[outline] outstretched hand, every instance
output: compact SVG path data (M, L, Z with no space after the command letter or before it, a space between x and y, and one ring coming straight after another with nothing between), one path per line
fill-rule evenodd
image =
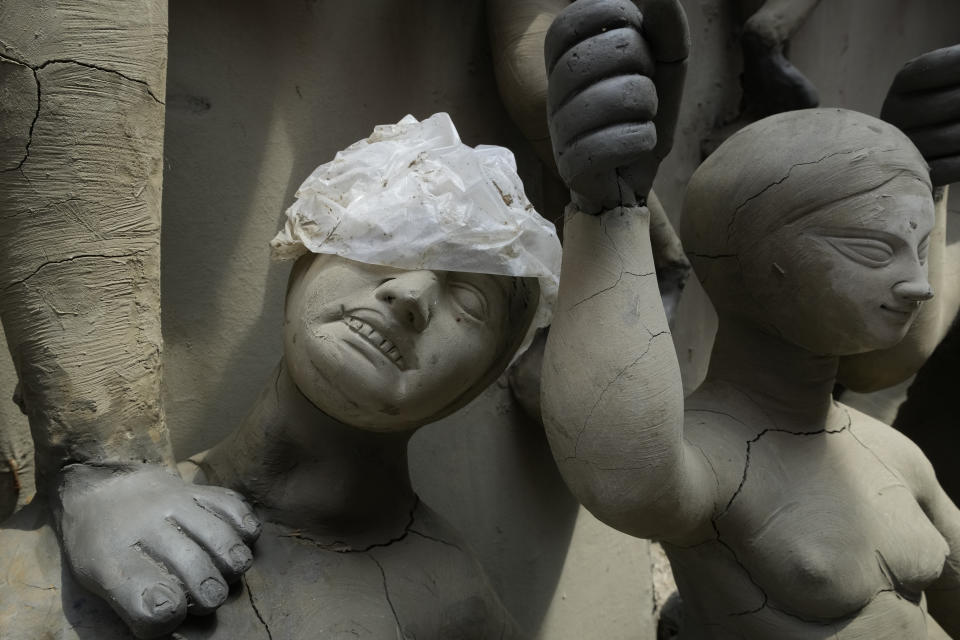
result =
M238 493L221 488L189 485L165 466L146 464L129 470L76 464L64 469L54 505L63 551L76 578L83 586L105 599L139 638L152 638L169 633L183 621L187 613L207 614L223 603L228 594L228 584L239 578L252 562L251 546L260 533L260 523Z
M930 166L933 186L940 186L960 181L960 44L929 52L911 60L897 73L883 105L881 117L902 130L916 145Z
M548 77L548 115L551 137L560 175L571 189L573 201L584 213L597 213L614 207L643 204L655 178L657 168L672 146L689 48L689 32L680 0L650 0L640 3L644 13L628 0L579 0L563 11L550 26L544 46Z

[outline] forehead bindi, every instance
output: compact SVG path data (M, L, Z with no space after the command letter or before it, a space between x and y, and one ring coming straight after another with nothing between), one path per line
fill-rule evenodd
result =
M887 232L908 241L920 241L932 231L935 221L934 209L931 194L916 190L911 190L892 194L882 194L877 196L875 205L864 212L862 223L865 227Z

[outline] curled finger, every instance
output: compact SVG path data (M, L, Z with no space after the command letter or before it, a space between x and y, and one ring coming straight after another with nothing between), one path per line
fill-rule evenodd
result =
M960 182L960 154L951 156L932 159L928 161L931 172L931 180L934 186L941 186L950 184Z
M611 30L626 27L640 31L642 24L642 16L636 6L630 0L578 0L560 13L551 25L546 36L544 50L546 66L548 74L554 69L562 55L571 48L584 40Z
M571 142L566 148L557 151L557 164L562 177L568 182L573 190L577 190L577 179L583 176L607 171L612 173L618 167L635 162L638 155L654 148L656 144L656 130L652 123L621 123L590 132Z
M903 131L917 147L926 159L935 158L960 154L960 119L959 121L941 125L907 130Z
M548 103L551 113L555 112L580 91L601 79L619 75L653 75L654 67L648 46L639 32L632 28L618 28L579 43L565 52L549 75L548 94Z
M690 34L685 12L679 0L641 0L641 8L643 13L644 21L642 32L650 43L655 61L659 63L679 62L687 59L690 51Z
M651 78L639 75L625 75L608 78L588 87L568 101L561 109L554 114L550 122L553 142L556 148L566 148L572 141L586 133L605 128L615 124L651 122L657 111L657 94Z
M931 90L960 84L960 45L955 45L935 50L908 61L895 77L891 87L891 92L902 93Z
M925 92L902 94L888 94L881 111L881 118L903 130L929 126L952 121L960 120L960 84L938 90Z

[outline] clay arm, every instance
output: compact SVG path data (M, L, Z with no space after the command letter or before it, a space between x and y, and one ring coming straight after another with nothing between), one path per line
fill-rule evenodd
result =
M838 379L846 386L857 391L872 391L890 386L906 379L920 368L943 338L960 309L960 283L946 274L957 274L960 265L946 263L947 257L955 255L946 251L947 184L960 180L960 44L925 54L907 63L896 76L881 113L884 119L899 127L913 140L931 167L931 179L935 188L936 222L930 238L928 258L928 277L936 296L925 303L904 340L891 349L842 358Z
M949 545L949 554L946 559L941 575L925 592L929 612L941 627L954 638L960 638L960 511L947 495L940 485L929 462L923 457L920 499L921 505L930 519Z
M542 399L544 422L554 456L565 480L579 500L602 521L632 535L680 541L703 535L715 502L715 482L704 458L683 440L683 397L678 365L658 292L649 234L649 212L642 205L660 160L669 149L689 42L682 10L677 1L646 3L642 28L640 15L630 2L579 1L562 14L550 29L546 46L550 83L550 127L560 170L578 207L568 215L559 300L544 359Z
M226 582L248 566L251 552L243 543L253 541L259 526L237 495L186 486L170 467L172 455L160 403L160 216L167 18L166 2L150 0L116 4L35 3L16 0L0 8L0 244L0 314L20 383L20 404L28 416L36 450L39 494L52 508L66 562L83 585L108 600L136 634L146 637L169 632L188 612L210 611L226 598Z

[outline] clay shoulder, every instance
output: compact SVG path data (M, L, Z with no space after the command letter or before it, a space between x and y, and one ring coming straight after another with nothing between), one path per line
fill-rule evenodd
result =
M928 493L932 486L938 485L935 472L931 463L920 447L904 434L892 427L852 407L840 404L851 416L850 432L860 443L893 471L900 476L917 497L922 497Z

